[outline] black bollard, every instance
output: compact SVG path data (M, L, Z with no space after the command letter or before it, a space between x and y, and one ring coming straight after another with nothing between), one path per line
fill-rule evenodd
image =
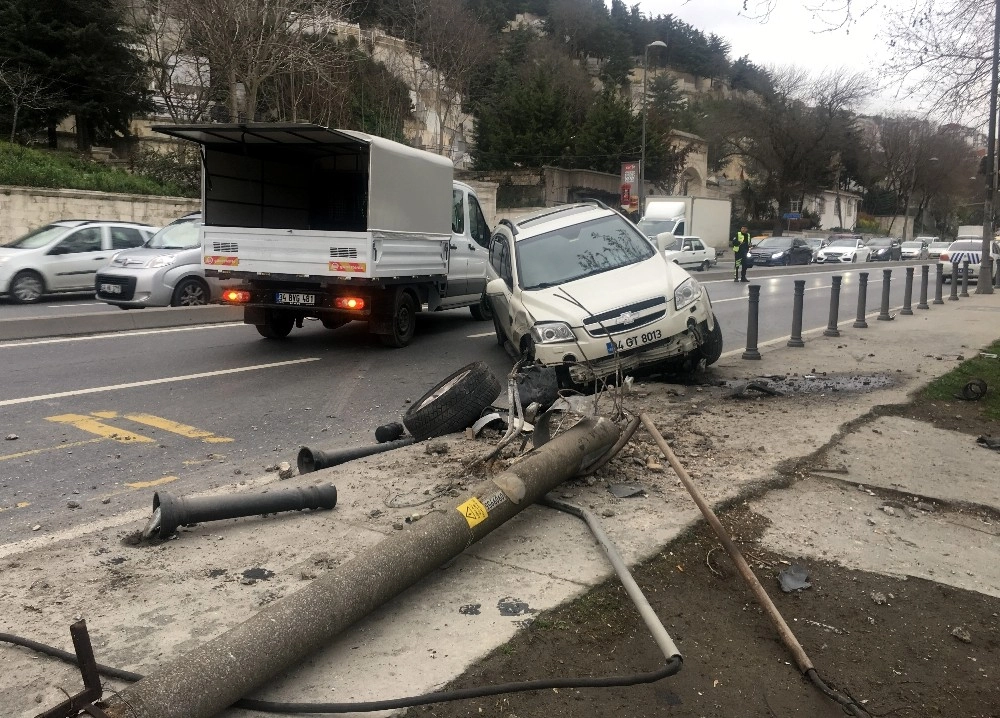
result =
M866 317L867 287L869 272L860 272L859 275L860 280L858 297L857 314L856 319L853 325L854 328L868 328Z
M805 280L794 280L793 312L791 336L787 343L787 347L793 347L800 348L805 346L801 336L803 316L804 290Z
M958 286L958 262L952 263L951 286L949 301L959 301Z
M943 291L943 265L939 262L936 266L936 274L935 297L933 301L934 304L943 304L944 302L942 297Z
M912 315L913 313L911 306L914 272L914 267L906 267L905 272L906 272L904 290L904 303L901 311L901 315Z
M760 285L752 284L749 287L748 321L747 328L747 343L746 348L741 357L746 360L758 360L762 359L757 346L758 338L758 325Z
M963 269L962 274L961 297L969 297L968 288L969 266L969 261L965 260L962 264Z
M832 279L829 317L828 326L824 333L825 336L832 337L839 337L840 333L837 327L839 312L839 302L842 279L841 275L834 275Z
M889 309L891 285L891 269L885 269L883 272L883 277L882 298L880 310L877 320L887 321L894 319L889 313Z
M919 302L917 306L918 309L929 309L928 301L929 267L928 265L921 265L921 281Z

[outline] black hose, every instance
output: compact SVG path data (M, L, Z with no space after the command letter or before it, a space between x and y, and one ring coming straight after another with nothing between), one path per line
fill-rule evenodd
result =
M814 685L824 694L842 706L845 712L849 715L856 716L860 718L871 718L871 714L864 709L853 697L840 691L829 685L820 678L815 668L810 668L805 674Z

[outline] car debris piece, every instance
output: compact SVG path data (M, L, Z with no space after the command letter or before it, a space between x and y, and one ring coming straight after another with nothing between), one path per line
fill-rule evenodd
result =
M608 491L617 498L645 497L646 493L644 487L628 484L609 484Z
M778 573L778 581L783 592L789 593L794 591L798 591L810 588L813 585L808 581L809 577L808 570L803 566L796 564L792 564Z
M747 392L757 392L769 396L783 396L783 392L771 386L769 382L765 380L754 380L756 381L742 382L733 385L733 391L730 395L730 398L743 398L748 396Z
M533 403L537 403L541 409L548 409L559 397L559 386L555 367L544 367L537 365L530 365L520 369L515 376L515 388L519 395L522 406L527 407Z
M959 393L954 396L956 398L968 401L979 401L985 397L988 389L986 382L979 377L968 382L964 385Z
M176 497L165 491L155 492L153 499L153 513L142 533L144 539L158 538L165 539L174 534L179 526L188 525L209 521L308 509L333 509L337 504L337 489L331 484L324 484L252 494L191 497Z
M375 431L375 438L378 443L385 443L397 440L403 437L405 430L402 424L398 422L392 422L387 424L377 427Z
M478 436L483 429L495 423L497 424L496 428L503 431L506 427L506 423L502 415L498 412L494 411L483 416L474 423L471 428L474 436Z
M989 435L980 435L975 441L980 444L989 449L1000 451L1000 438L993 437Z
M369 446L327 451L302 447L297 456L297 467L300 474L304 474L339 465L354 460L400 448L415 443L415 439L411 437L405 437L399 440Z
M103 715L94 704L103 696L103 690L101 680L85 620L81 619L69 626L77 659L84 685L84 690L50 709L39 714L38 718L65 718L79 715L81 711L92 716Z

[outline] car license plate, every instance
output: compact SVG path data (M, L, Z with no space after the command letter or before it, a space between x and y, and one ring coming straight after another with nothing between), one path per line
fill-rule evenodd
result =
M620 352L639 347L662 339L663 335L661 330L656 329L634 335L615 341L606 342L607 354L613 354L616 350Z
M107 294L122 294L122 286L115 284L102 283L100 286L100 292Z
M312 294L278 292L275 296L275 300L278 304L301 305L316 305L316 296Z

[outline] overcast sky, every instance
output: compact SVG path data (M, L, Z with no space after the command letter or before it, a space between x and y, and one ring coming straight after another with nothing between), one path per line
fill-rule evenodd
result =
M742 11L743 0L638 0L641 11L648 16L672 14L703 32L719 35L730 43L732 60L747 54L753 62L760 65L795 65L818 72L843 67L873 75L873 86L878 80L877 70L888 52L884 41L877 36L883 23L882 10L875 0L855 0L855 7L861 2L872 9L853 20L847 28L829 29L831 21L840 22L843 13L831 12L826 15L807 9L824 4L824 0L772 0L774 8L766 19L753 19L754 10L765 6L767 0L748 0L748 12ZM895 105L892 89L883 89L866 110L872 112ZM826 0L825 5L832 8L843 4L843 0Z

